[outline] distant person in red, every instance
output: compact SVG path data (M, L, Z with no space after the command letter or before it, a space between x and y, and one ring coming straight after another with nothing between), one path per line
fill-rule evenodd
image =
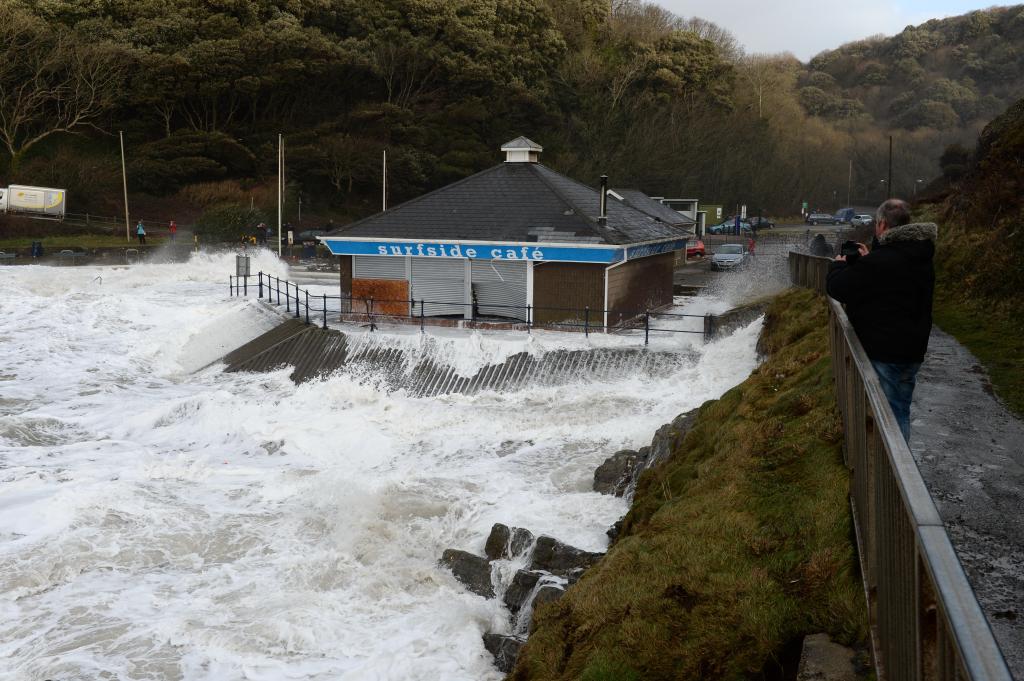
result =
M752 237L748 239L748 251L752 257L755 253L755 242Z
M177 226L175 221L171 220L169 224L169 230L170 240L172 243L175 242L177 230Z

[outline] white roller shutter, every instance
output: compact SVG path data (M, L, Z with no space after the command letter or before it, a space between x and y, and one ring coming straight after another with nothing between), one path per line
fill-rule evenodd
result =
M517 262L502 261L472 260L472 288L476 298L478 315L505 317L523 320L527 320L527 263L523 261Z
M371 279L406 280L406 256L366 256L354 255L353 260L353 277L357 279Z
M468 310L468 306L458 303L466 303L465 260L461 258L427 258L413 257L411 263L411 296L414 300L417 313L421 299L426 301L423 313L426 316L464 315Z

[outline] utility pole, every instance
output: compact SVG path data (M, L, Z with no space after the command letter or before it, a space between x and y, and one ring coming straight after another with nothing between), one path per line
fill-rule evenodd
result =
M127 188L126 169L124 146L123 135L123 131L119 131L122 170L125 212L126 228L126 238L129 243L131 242L129 209Z
M382 181L382 211L387 211L387 171L386 148L383 151Z
M887 193L886 199L892 198L893 187L892 186L892 170L893 148L893 138L891 134L889 137L889 147L888 170Z
M279 132L278 167L277 198L278 218L278 256L282 256L282 244L281 240L282 234L282 217L283 205L282 194L283 172L283 135Z

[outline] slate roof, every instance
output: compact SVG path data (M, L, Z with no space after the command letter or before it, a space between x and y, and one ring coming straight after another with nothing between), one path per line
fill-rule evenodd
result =
M622 245L687 237L691 233L688 229L663 221L609 197L606 224L598 224L599 192L537 163L505 162L390 209L327 233L327 237L353 237L387 239L419 239L600 244Z
M687 227L695 226L696 221L647 195L640 190L632 189L613 189L615 193L623 197L625 204L669 224Z
M523 136L520 136L502 145L500 149L503 151L513 149L528 149L540 151L543 151L543 148L535 142Z

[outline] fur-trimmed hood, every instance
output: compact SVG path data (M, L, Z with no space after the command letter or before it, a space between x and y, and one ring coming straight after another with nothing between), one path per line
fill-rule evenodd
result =
M914 241L936 241L938 226L934 223L912 223L887 230L878 240L879 245L885 245L897 242Z

